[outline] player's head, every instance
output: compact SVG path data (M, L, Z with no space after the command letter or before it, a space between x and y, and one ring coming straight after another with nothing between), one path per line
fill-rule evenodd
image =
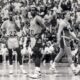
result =
M13 15L14 11L13 10L13 6L10 6L8 11L9 19L11 22L13 19Z
M9 20L12 21L13 19L13 12L9 12Z
M37 10L35 6L33 4L31 7L31 14L34 18L36 16L37 12Z

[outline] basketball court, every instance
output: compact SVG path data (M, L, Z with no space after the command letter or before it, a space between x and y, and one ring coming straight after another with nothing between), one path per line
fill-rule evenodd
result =
M32 63L29 64L27 63L24 64L24 69L25 69L27 73L26 74L22 74L19 69L19 65L15 64L14 65L14 73L12 74L7 73L9 72L9 65L7 64L3 65L5 64L0 64L0 80L80 80L80 75L75 76L71 70L68 63L58 63L56 66L57 72L50 72L49 70L50 64L48 63L47 62L44 66L42 63L41 68L41 73L42 73L40 78L38 79L33 79L28 77L28 74L32 72L33 72L34 68L34 64Z

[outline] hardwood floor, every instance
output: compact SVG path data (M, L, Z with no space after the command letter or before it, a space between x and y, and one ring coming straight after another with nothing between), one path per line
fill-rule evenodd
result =
M41 78L37 79L35 79L36 80L80 80L80 75L75 76L70 68L68 64L64 63L57 64L56 68L57 70L57 72L50 72L49 69L50 65L48 63L45 65L42 64L41 67L41 71L42 73ZM32 79L27 76L28 73L29 74L30 73L34 70L34 64L33 63L29 64L25 63L27 64L24 64L24 69L25 69L27 73L27 74L25 74L23 74L20 72L19 65L14 64L14 69L13 67L14 73L15 74L9 74L8 71L9 73L9 68L8 64L0 64L0 80L34 80L34 79Z

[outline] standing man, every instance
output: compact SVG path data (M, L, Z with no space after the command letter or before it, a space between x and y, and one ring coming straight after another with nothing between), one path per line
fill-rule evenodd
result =
M56 71L55 64L56 66L56 62L57 64L65 53L66 53L70 66L73 71L75 70L75 68L74 64L72 60L71 50L70 46L70 42L69 44L71 38L73 37L74 38L77 40L78 40L76 36L71 28L70 23L68 21L70 18L70 13L68 12L67 11L64 15L64 19L60 22L57 35L57 43L60 47L60 52L59 53L56 57L50 69L51 70L55 71L54 70Z
M78 61L75 74L78 75L80 72L80 42L78 42ZM77 13L77 17L76 21L77 27L76 26L78 34L77 35L80 40L80 13L78 11Z
M42 22L44 22L42 18L41 17L37 15L36 7L33 7L32 5L31 9L32 21L31 19L30 26L30 31L32 36L31 37L35 39L35 43L33 44L32 48L34 55L35 67L34 74L30 74L29 77L34 78L39 78L41 74L40 73L40 67L41 59L42 55L40 50L42 46L41 43L42 43L41 40L41 36L42 34L45 30L46 29L44 23Z
M16 24L13 18L13 10L10 6L9 13L9 20L7 20L2 24L1 28L4 36L8 37L7 44L8 49L9 53L9 65L10 63L9 69L11 70L8 72L12 74L13 72L13 55L12 57L13 53L12 55L13 51L16 51L17 53L17 58L19 62L21 71L24 73L25 73L24 68L23 70L22 59L21 50L20 49L19 42L18 38L16 34L19 30L19 29Z

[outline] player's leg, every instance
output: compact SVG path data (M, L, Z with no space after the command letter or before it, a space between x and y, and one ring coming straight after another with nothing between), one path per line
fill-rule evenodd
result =
M58 63L64 54L64 49L62 48L60 48L60 51L55 58L53 63L52 64L50 68L51 69L49 70L56 71L56 67L55 69L56 63Z
M70 47L65 46L65 48L64 48L68 58L68 62L70 63L70 68L71 66L72 71L75 71L75 67L72 59L71 51Z
M80 48L79 46L78 53L78 63L75 74L78 75L80 72Z
M21 73L26 73L26 71L24 69L22 62L22 57L20 47L16 48L15 50L17 53L17 58L19 62L21 71L23 72Z
M9 65L10 63L9 67L10 71L9 69L9 73L13 73L13 60L12 49L8 49L9 53Z
M54 52L51 54L51 59L50 64L51 66L54 61L57 54Z
M34 61L35 65L34 74L30 74L29 77L34 78L39 78L41 74L40 69L41 59L42 55L37 45L37 49L35 48L33 49L35 49L33 54L34 56Z

